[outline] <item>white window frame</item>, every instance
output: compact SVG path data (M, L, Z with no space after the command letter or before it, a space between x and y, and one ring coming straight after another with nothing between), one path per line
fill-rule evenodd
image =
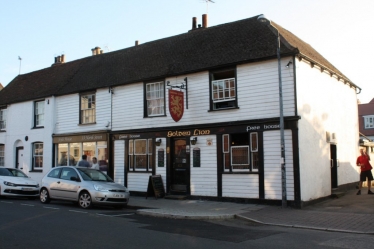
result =
M374 115L370 115L372 116L364 116L364 125L365 129L373 129L374 127Z
M6 121L7 109L5 108L0 108L0 129L1 131L5 131L6 129Z
M250 137L251 155L251 161L250 170L253 171L258 171L258 169L255 169L254 166L255 165L254 161L255 155L256 155L258 159L258 133L256 132L252 132L254 133L250 133Z
M244 145L240 146L232 146L230 147L231 155L231 163L232 171L239 172L246 172L250 171L250 158L249 149L249 145ZM236 149L246 149L246 151L247 163L243 163L237 164L239 163L234 163L234 155L233 150L235 150ZM248 168L246 169L236 169L235 166L248 166Z
M235 82L235 78L230 78L226 79L216 80L212 81L212 97L213 103L224 102L229 101L236 100ZM234 93L234 95L232 95L232 90ZM232 86L231 82L232 83L234 84Z
M148 117L157 116L161 116L165 115L165 85L163 81L159 81L161 82L146 83L146 114Z
M0 166L5 166L5 146L4 144L0 144Z
M43 164L41 167L37 167L36 164L36 158L41 158L42 165L43 163L43 154L44 146L42 142L36 142L34 143L33 144L33 168L34 170L38 170L43 169ZM41 145L41 149L40 147Z
M80 123L83 124L91 124L96 122L96 94L94 93L88 93L80 95Z
M45 105L45 101L43 100L41 101L35 101L34 104L34 123L35 127L43 127L44 125L44 121Z

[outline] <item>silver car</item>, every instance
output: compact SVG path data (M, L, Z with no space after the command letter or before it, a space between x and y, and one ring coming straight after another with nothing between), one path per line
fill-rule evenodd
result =
M69 166L60 166L52 169L44 176L40 190L40 201L43 203L49 203L53 199L66 200L78 202L80 207L87 209L95 205L108 205L116 207L125 207L129 201L130 194L127 188L113 181L110 177L98 170L88 168Z
M39 194L39 183L29 177L24 173L20 170L15 168L0 167L0 196L13 196L26 197L30 199L35 199Z

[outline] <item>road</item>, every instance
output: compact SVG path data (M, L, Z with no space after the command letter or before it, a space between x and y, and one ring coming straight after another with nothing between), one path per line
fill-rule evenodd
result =
M0 202L0 248L70 248L171 248L175 249L198 248L212 248L216 249L225 248L304 248L372 248L374 241L373 236L342 233L325 232L310 230L264 226L236 219L208 221L194 220L181 220L141 216L136 214L136 210L130 209L117 210L103 207L84 210L70 202L62 202L52 201L49 205L42 204L36 200L2 198Z

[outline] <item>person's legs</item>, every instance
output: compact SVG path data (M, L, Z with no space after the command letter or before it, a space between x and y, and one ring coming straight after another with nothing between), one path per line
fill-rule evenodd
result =
M361 190L363 182L361 180L359 183L359 189L357 193L357 195L360 195L361 194Z

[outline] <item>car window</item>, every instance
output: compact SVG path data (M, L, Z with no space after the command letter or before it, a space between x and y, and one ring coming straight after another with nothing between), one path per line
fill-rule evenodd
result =
M0 168L0 176L13 176L9 170L4 168Z
M28 178L28 176L21 171L17 169L7 169L11 172L12 176L19 177L23 177Z
M100 181L109 182L113 182L113 180L108 176L100 171L92 169L79 168L78 171L84 180L89 181Z
M66 180L71 180L71 177L75 177L79 179L77 174L75 170L70 168L64 168L61 173L60 178Z
M61 168L57 168L53 170L48 174L48 177L55 178L59 178L59 173L60 175Z

